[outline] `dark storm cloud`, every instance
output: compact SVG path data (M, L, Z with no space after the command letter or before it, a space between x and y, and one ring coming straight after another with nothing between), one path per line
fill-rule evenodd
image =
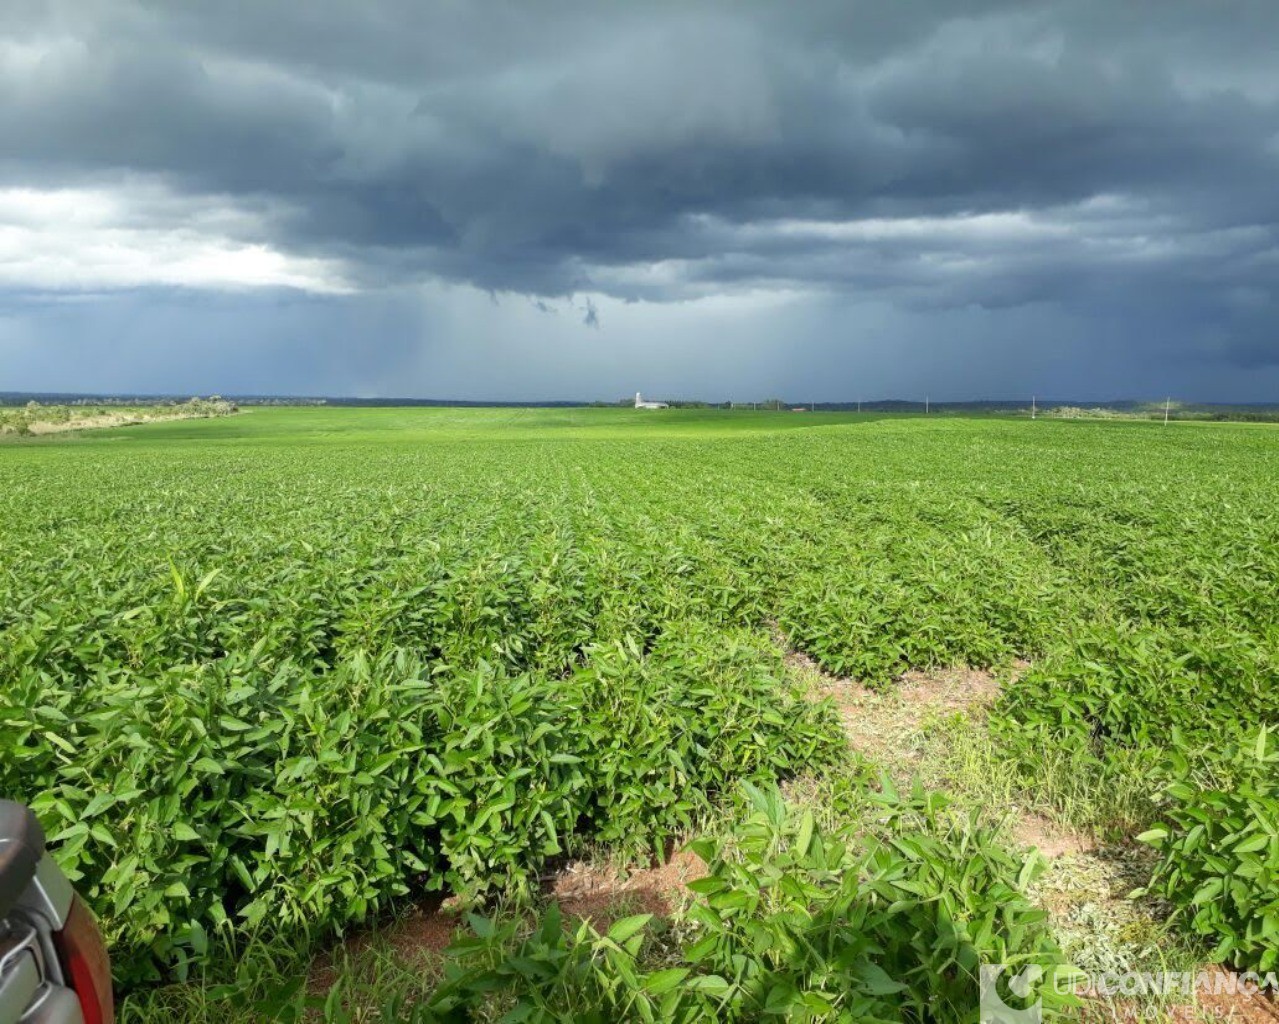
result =
M587 293L665 304L760 290L797 291L882 303L924 317L969 309L1059 308L1078 322L1130 326L1133 350L1170 352L1188 366L1279 366L1279 74L1273 57L1279 6L1270 0L1206 3L1201 0L748 4L434 3L380 0L355 4L17 2L0 47L0 187L116 190L124 197L109 222L129 240L197 222L222 241L164 284L198 283L199 269L233 246L261 246L299 263L275 268L280 283L364 291L431 279L578 303L586 327L603 321ZM33 285L57 290L55 270Z

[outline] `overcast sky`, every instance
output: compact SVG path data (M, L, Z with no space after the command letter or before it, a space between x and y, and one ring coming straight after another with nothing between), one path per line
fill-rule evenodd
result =
M343 394L477 399L614 398L641 389L655 396L813 400L1063 397L1279 401L1279 3L1274 0L1127 0L727 3L423 2L419 0L174 2L0 0L0 390Z

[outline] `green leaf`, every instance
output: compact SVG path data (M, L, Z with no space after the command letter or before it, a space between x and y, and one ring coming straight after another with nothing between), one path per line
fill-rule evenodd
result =
M658 971L648 976L644 981L643 986L645 990L655 995L661 995L679 986L690 973L688 968L679 967Z
M617 943L621 944L647 926L654 916L650 913L629 916L615 922L608 930L608 938Z

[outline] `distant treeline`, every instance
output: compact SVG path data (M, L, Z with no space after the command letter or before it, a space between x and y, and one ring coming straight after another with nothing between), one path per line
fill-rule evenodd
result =
M916 414L986 414L1031 415L1031 403L1024 401L992 400L936 402L893 399L827 402L788 401L777 397L748 400L709 401L704 399L652 396L676 409L846 412ZM501 408L612 408L633 406L633 396L607 401L546 400L538 401L491 401L421 398L368 398L333 396L232 395L225 399L239 406L424 407ZM0 407L24 407L34 401L41 405L111 407L168 406L189 401L187 396L170 395L80 394L0 392ZM1038 415L1051 418L1164 418L1164 403L1129 401L1093 402L1074 400L1038 400L1036 406ZM1279 422L1279 405L1265 404L1172 403L1168 413L1169 419L1250 422Z

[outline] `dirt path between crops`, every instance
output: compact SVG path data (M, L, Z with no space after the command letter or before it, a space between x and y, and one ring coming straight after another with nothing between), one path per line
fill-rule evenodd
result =
M1067 951L1081 955L1095 971L1106 960L1138 970L1143 951L1133 937L1146 933L1147 941L1164 914L1157 908L1137 904L1127 896L1149 879L1152 853L1143 847L1103 846L1089 836L1067 829L1030 810L1011 807L1006 833L1018 847L1038 850L1047 862L1047 870L1029 889L1027 897L1047 911ZM906 672L894 686L879 691L825 672L811 657L790 647L779 631L774 631L789 670L815 697L832 699L852 748L891 777L899 787L909 786L936 740L926 725L953 714L982 718L1006 684L990 672L966 668ZM1216 1021L1238 1024L1276 1024L1279 1009L1272 994L1234 992L1219 994L1203 993L1197 1003L1165 1006L1159 1019L1175 1024ZM1083 1020L1108 1023L1150 1019L1149 1009L1131 1001L1095 1001L1085 1007ZM1018 661L1006 678L1014 682L1030 665ZM1204 969L1214 979L1227 976L1220 967Z
M990 671L966 668L906 672L890 689L874 690L854 680L828 674L809 655L785 646L785 663L814 696L833 699L852 749L883 770L900 786L908 786L922 763L928 738L922 727L927 720L954 714L981 715L996 701L1002 689L1003 683ZM1090 850L1095 846L1088 837L1066 830L1033 811L1019 810L1009 825L1010 832L1020 846L1037 848L1049 860ZM1025 662L1016 662L1009 679L1016 680L1030 665Z

